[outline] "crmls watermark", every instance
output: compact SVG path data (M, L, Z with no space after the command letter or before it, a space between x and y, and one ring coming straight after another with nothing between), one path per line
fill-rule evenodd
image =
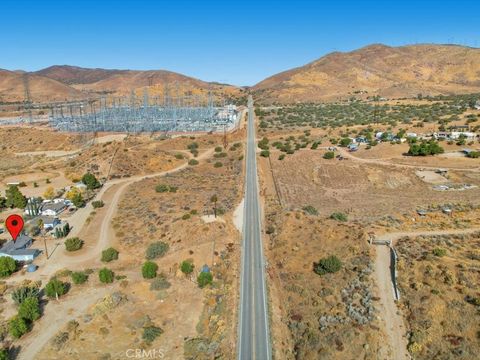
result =
M138 349L127 349L125 353L126 357L130 359L164 359L165 357L165 353L164 349L160 348L156 349L149 349L149 350L137 348Z

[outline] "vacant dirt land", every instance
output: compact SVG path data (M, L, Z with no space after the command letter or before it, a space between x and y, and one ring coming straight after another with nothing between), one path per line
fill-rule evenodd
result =
M270 162L262 159L261 163L266 174L273 172L277 193L285 209L300 209L308 205L314 206L321 215L329 215L333 212L340 211L348 214L351 218L368 221L388 215L400 215L407 212L415 211L415 208L448 203L470 202L476 204L480 203L480 192L478 187L462 191L434 191L432 184L427 183L416 174L414 168L406 168L381 164L361 163L351 160L340 161L335 159L329 160L323 159L324 150L301 150L280 160L272 155ZM457 184L467 183L480 186L480 174L453 170L449 174L449 182Z
M402 297L400 305L405 313L410 332L408 350L415 359L477 359L480 351L479 343L480 321L479 309L480 303L479 290L480 232L475 234L426 236L400 239L397 243L397 249L400 259L398 267L398 278Z

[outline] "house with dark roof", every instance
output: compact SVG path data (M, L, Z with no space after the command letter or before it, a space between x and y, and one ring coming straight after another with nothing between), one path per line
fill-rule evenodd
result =
M41 215L48 216L57 216L65 210L68 206L64 200L65 199L54 199L56 200L45 202L43 203L40 209L41 213Z
M41 252L37 249L29 249L33 242L31 238L26 235L22 234L17 237L16 241L11 240L6 243L0 250L0 257L5 256L11 257L15 260L24 262L33 261Z

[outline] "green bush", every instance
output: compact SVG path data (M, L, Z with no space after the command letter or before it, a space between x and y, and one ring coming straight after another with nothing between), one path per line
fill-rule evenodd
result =
M415 156L424 156L440 154L444 152L444 150L439 144L439 143L433 140L429 140L431 141L422 141L422 143L418 144L415 143L411 144L408 153L408 155Z
M104 202L102 200L98 200L96 201L92 201L92 205L94 209L100 208L104 206Z
M265 157L269 157L270 155L270 154L269 150L263 150L260 152L260 156Z
M27 321L21 317L17 315L10 319L9 324L9 333L12 337L17 339L19 338L29 331L29 327Z
M447 254L447 250L442 248L434 248L432 252L434 256L441 257L445 256Z
M72 271L71 276L73 283L77 285L85 283L88 279L88 275L84 272L81 271L77 272L73 272Z
M198 165L200 163L196 160L194 159L190 159L192 160L189 160L188 164L192 166Z
M166 184L160 184L155 187L155 191L159 193L168 192L169 190L169 186Z
M102 268L99 272L99 280L103 283L112 283L114 280L114 272L111 270L107 268Z
M347 147L349 144L350 146L350 144L352 140L349 138L342 138L339 143L339 146L343 147Z
M308 206L303 207L303 212L304 210L307 214L312 215L318 215L318 212L316 208L310 205L306 205Z
M211 273L209 272L202 272L198 275L197 280L198 286L201 288L203 288L213 282L213 277Z
M107 249L102 251L101 261L104 262L110 262L118 259L119 253L117 250L111 247Z
M278 158L278 160L283 160L285 158L285 154L281 154Z
M159 327L151 325L144 328L144 329L142 337L147 343L151 343L152 342L159 336L163 333L163 330Z
M337 272L341 269L342 265L341 261L335 256L333 255L326 258L321 259L318 263L314 263L314 272L319 275L324 275L328 273L333 273Z
M187 275L192 273L194 269L194 265L192 261L190 260L185 260L181 262L180 268L183 273Z
M66 284L59 280L55 278L53 278L46 284L45 289L45 293L47 297L54 298L59 297L65 294L67 290L67 284Z
M75 251L76 251L82 248L83 244L83 240L82 240L77 237L73 237L66 240L65 243L66 250L70 252Z
M24 300L19 307L18 314L20 317L31 322L32 322L40 318L40 310L39 301L37 297L29 297Z
M8 360L10 359L8 350L6 349L0 349L0 360Z
M472 151L466 155L468 156L466 157L471 158L479 158L480 156L480 151Z
M329 152L324 153L323 158L326 159L334 159L335 155L336 154L332 151L327 151Z
M182 220L187 220L191 218L191 214L189 213L187 213L182 216Z
M169 248L169 246L167 243L163 242L159 241L161 242L157 242L150 244L146 251L146 259L150 260L155 259L159 257L161 257L165 255Z
M1 278L6 277L12 274L16 269L16 263L14 259L10 257L6 256L2 256L1 258L0 256L0 276Z
M175 154L175 158L179 160L184 159L184 155L180 153L176 153L178 154Z
M155 278L157 274L158 266L155 262L149 261L147 261L143 264L142 269L142 276L146 279L150 279Z
M344 222L348 221L348 218L346 214L339 212L335 212L330 215L330 218L334 220Z
M23 287L16 288L12 293L12 298L14 302L18 305L19 305L28 298L30 297L34 297L39 298L40 294L40 289L36 286L21 286Z
M223 148L221 146L217 146L216 148L215 146L215 152L219 153L222 152Z
M215 168L219 168L223 166L223 163L221 162L215 162L214 165Z

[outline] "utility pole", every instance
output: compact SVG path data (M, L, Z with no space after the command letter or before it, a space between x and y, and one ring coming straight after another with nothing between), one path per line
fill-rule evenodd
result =
M33 122L32 113L32 108L31 95L30 93L28 73L24 73L23 75L24 95L24 109L25 113L28 113L29 121L31 123Z

